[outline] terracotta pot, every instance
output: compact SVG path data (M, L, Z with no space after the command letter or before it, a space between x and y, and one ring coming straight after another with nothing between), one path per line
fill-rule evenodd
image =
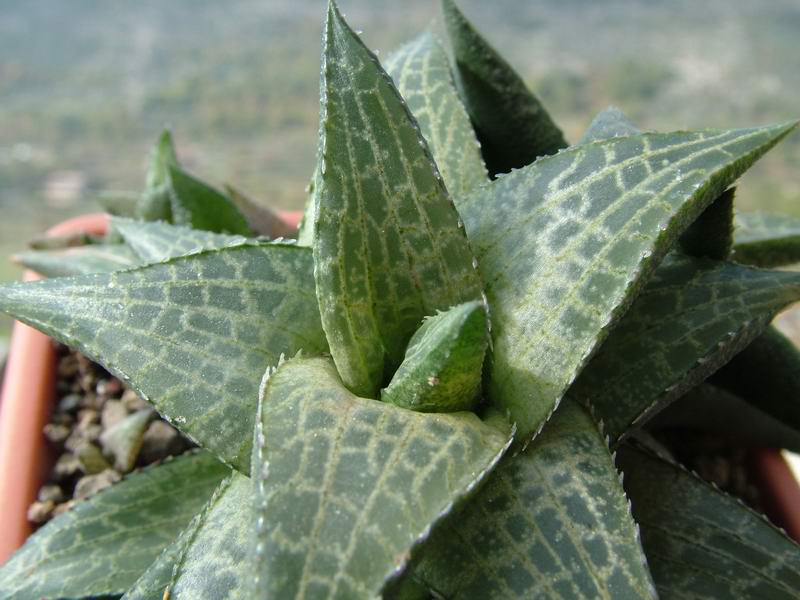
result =
M47 424L55 393L56 359L52 340L36 330L15 321L13 328L0 404L0 564L4 563L33 531L27 517L27 509L34 500L52 465L51 452L42 434L43 427ZM107 230L108 214L95 213L66 221L48 230L47 235L62 235L81 232L102 236ZM296 228L303 216L302 212L288 211L279 213L289 227ZM26 270L22 278L27 282L41 278L35 273Z

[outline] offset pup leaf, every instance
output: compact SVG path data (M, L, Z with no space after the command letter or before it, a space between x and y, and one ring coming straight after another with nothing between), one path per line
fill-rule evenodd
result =
M530 439L554 408L559 399L680 233L740 174L793 128L794 124L743 130L641 135L578 146L539 161L476 190L458 205L478 259L492 314L494 356L489 369L489 398L517 422L521 439Z
M414 118L377 60L345 22L332 2L327 17L321 82L320 165L315 192L317 200L313 243L317 292L322 320L336 366L348 388L359 395L373 397L400 363L407 343L423 318L449 306L481 298L480 280L473 265L474 259L457 214Z
M180 430L239 470L248 472L258 386L264 367L276 363L281 353L295 353L301 349L312 355L327 348L313 291L311 250L290 245L268 244L246 244L234 247L205 252L116 273L0 286L0 309L81 352L129 384Z
M489 179L480 151L480 147L468 116L455 87L446 52L430 31L426 31L391 55L386 62L385 67L414 116L417 120L450 194L456 197L461 197Z
M667 405L704 380L763 332L776 313L800 298L800 274L756 269L729 263L671 255L664 262L610 335L599 353L588 364L569 391L569 396L594 408L613 444Z
M642 133L625 114L618 108L610 106L597 114L578 143L580 145L598 141L602 141L617 137L626 137Z
M625 475L625 489L632 502L633 514L641 529L643 547L661 600L709 599L769 600L796 599L800 596L800 567L797 544L759 515L734 498L728 496L679 467L642 450L626 447L619 455L619 463Z
M175 151L171 134L169 130L163 131L151 153L149 167L147 172L145 189L137 205L135 213L136 217L149 221L163 220L168 222L172 221L172 209L170 195L169 166L177 167L179 163Z
M203 250L212 250L241 245L247 242L247 238L237 235L219 234L161 222L147 222L113 217L110 222L110 229L120 234L126 243L141 259L145 263L159 262Z
M421 559L414 569L413 576L443 597L454 600L528 598L554 599L655 598L655 593L618 475L603 437L585 410L571 402L564 402L544 429L526 450L503 459L484 485L462 510L453 514L434 528L431 538L422 546Z
M800 262L800 219L786 215L757 212L738 212L735 217L734 248L733 260L741 263L764 267L774 267Z
M452 0L442 0L444 18L454 57L454 71L455 79L467 110L475 126L482 148L483 156L491 174L505 173L529 164L541 156L552 154L567 146L561 130L556 126L538 98L531 93L520 77L498 52L482 37L460 11Z
M475 409L479 396L483 360L488 343L488 327L486 310L482 302L474 301L459 305L426 320L410 341L405 358L389 384L381 393L381 400L407 409L425 412L449 412Z
M375 598L387 582L403 570L413 547L426 536L430 526L444 515L485 477L510 443L510 434L479 420L473 413L430 414L405 410L386 403L356 397L344 387L330 358L288 360L262 383L261 415L258 424L254 477L257 491L257 548L255 566L258 598L288 600L294 598Z
M722 260L728 259L732 251L734 230L734 202L735 188L730 188L724 192L702 212L679 239L678 248L687 255Z
M785 422L771 415L756 404L752 404L736 395L709 383L702 383L668 406L647 423L647 430L678 428L701 432L711 432L723 436L727 439L736 440L738 444L770 448L785 448L796 452L800 450L800 427L789 422ZM796 396L785 400L796 405Z
M250 235L251 231L245 218L231 200L225 195L174 165L169 165L168 170L168 186L173 222L178 225L183 225L196 229L222 233Z
M714 375L713 383L735 394L758 409L765 412L786 425L800 431L800 354L794 343L773 327L769 327L766 331Z
M21 252L11 257L13 261L46 277L57 277L108 272L130 268L138 264L140 259L126 244L91 244L85 246L81 246L59 250L37 250Z
M211 496L213 491L230 470L208 453L195 451L133 474L121 482L76 505L73 509L57 517L37 531L13 557L0 568L0 597L48 599L93 597L119 595L125 592L190 521L192 517Z

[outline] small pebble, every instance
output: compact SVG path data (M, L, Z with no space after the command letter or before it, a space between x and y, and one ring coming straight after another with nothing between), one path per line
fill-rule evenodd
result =
M116 471L112 469L107 469L97 474L84 476L77 482L73 498L77 500L84 499L121 480L120 474Z
M143 441L143 436L151 419L155 415L151 409L145 409L132 414L111 428L104 431L100 437L100 441L106 454L114 458L114 467L120 472L125 473L131 470L134 466Z
M56 484L46 484L40 488L37 499L42 502L51 501L55 503L62 502L65 498L62 488Z
M77 457L73 454L68 452L61 455L55 465L53 470L54 478L58 481L62 481L71 477L81 470L81 465Z
M90 475L99 473L112 467L107 460L106 460L101 451L96 445L90 442L84 442L75 450L75 454L81 464L82 468L85 473Z
M27 516L28 520L33 523L43 523L50 519L55 508L55 504L51 499L46 501L35 501L28 507Z
M112 397L119 395L122 390L122 384L117 378L113 378L111 379L103 379L98 382L96 388L96 393L101 396Z
M75 394L68 394L62 398L59 402L57 406L57 411L62 412L76 412L80 405L82 400L82 396Z
M150 405L139 397L133 390L128 389L122 394L121 400L129 412L134 412L145 409L150 408Z
M74 500L69 500L69 501L58 504L55 508L53 512L52 516L55 517L69 510L74 506L75 502Z
M121 400L107 400L104 405L101 414L101 424L104 429L108 429L125 419L128 415L128 410L125 405Z
M69 427L63 424L48 423L43 429L44 437L53 444L60 445L64 443L70 435L71 432Z
M179 432L166 422L160 420L156 420L150 423L143 437L139 457L140 464L150 464L162 460L167 457L177 455L183 451L185 447L185 443Z

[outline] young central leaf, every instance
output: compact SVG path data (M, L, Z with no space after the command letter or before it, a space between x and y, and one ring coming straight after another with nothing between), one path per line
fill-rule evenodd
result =
M447 412L473 409L478 399L484 355L488 344L487 312L481 302L474 301L454 307L450 310L427 319L411 339L405 358L388 387L381 392L381 400L409 409L425 412Z
M169 130L163 131L151 153L146 179L145 189L136 206L135 212L137 217L149 221L162 220L168 222L172 220L172 212L169 188L169 178L168 171L169 167L177 167L179 163L175 151L171 134Z
M407 342L426 315L481 296L481 288L465 233L418 126L389 78L373 55L344 21L334 5L330 5L326 27L321 83L320 157L315 196L317 203L313 242L317 291L322 321L335 362L345 384L358 395L374 397L386 377L401 363Z
M258 598L286 600L308 598L377 598L386 583L406 566L411 551L435 523L483 479L509 444L510 434L484 422L472 413L430 414L411 411L351 394L343 385L330 359L293 359L282 364L263 385L253 470L256 490L257 548L255 559Z

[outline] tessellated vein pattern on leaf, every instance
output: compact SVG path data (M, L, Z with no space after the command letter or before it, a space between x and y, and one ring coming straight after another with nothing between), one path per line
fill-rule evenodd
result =
M511 413L523 439L529 439L546 419L571 382L680 233L749 166L795 126L786 124L754 129L642 135L592 143L568 149L481 187L458 204L478 260L491 310L494 354L489 373L489 392L493 402Z
M310 249L269 243L244 245L199 253L126 271L3 286L0 290L0 309L75 348L128 383L179 429L241 471L248 472L259 380L266 366L276 364L281 353L294 353L301 349L312 355L327 349L313 290L312 261Z
M424 317L459 303L480 298L481 289L466 235L418 126L392 82L375 58L331 3L326 24L321 83L320 164L315 185L316 207L314 234L315 277L322 321L336 365L346 385L358 395L374 397L386 378L400 363L407 342Z
M632 518L610 454L602 436L585 410L573 402L565 401L537 439L524 452L504 457L478 492L462 510L454 513L435 527L430 539L426 543L413 576L446 598L454 600L525 598L535 600L655 599L655 594Z
M193 452L132 474L122 481L102 491L51 521L31 537L26 543L0 570L0 598L79 598L118 595L126 591L190 521L230 470L207 452Z
M259 597L286 600L297 598L335 599L372 598L380 593L387 580L404 567L415 544L426 535L431 525L445 514L486 475L510 443L510 434L482 422L472 413L433 414L410 411L386 403L356 397L343 386L330 358L295 359L283 363L264 383L258 437L256 451L260 454L254 465L257 493L258 542L262 551L256 557Z

